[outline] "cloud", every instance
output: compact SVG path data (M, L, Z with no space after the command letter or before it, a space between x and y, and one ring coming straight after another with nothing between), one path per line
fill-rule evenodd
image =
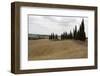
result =
M30 15L29 18L29 33L31 33L36 34L34 33L39 34L49 34L53 32L59 35L63 32L68 31L66 32L70 32L70 30L73 31L73 28L76 26L79 28L81 22L83 18L84 17L68 17L54 16L42 16L34 15ZM85 31L87 32L87 26L88 22L87 18L84 18L85 24L85 29L86 27Z

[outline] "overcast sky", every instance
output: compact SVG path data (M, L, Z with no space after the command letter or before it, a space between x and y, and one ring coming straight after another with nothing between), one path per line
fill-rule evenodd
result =
M41 34L46 35L50 34L54 32L54 33L59 35L63 32L67 31L69 34L70 30L73 32L73 30L75 27L76 25L79 30L79 28L80 24L83 18L84 20L85 27L86 37L88 33L88 27L87 29L88 25L88 18L86 17L80 17L66 16L50 16L36 15L29 15L28 18L28 22L29 20L28 25L28 29L29 27L28 32L30 34Z

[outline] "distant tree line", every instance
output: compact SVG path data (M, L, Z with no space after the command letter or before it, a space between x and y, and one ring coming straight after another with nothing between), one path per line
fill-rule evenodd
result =
M84 20L82 20L82 21L78 30L77 31L77 26L74 27L76 28L74 28L72 33L70 30L70 33L64 32L61 34L61 40L72 39L84 41L86 40L86 35L84 29ZM57 34L52 33L49 37L50 40L58 40L59 39Z

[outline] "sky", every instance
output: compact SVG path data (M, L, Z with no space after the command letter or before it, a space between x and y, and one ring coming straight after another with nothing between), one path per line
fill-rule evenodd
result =
M78 17L72 16L60 16L46 15L28 15L28 33L31 34L36 34L47 35L51 35L49 34L54 33L60 35L61 35L61 33L65 32L69 33L70 31L73 32L73 30L75 27L76 25L78 30L79 28L79 27L82 21L83 18L84 20L85 28L86 36L88 36L88 17L80 17L76 16Z

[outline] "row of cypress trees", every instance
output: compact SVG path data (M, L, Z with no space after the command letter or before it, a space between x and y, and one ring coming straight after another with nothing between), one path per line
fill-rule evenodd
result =
M50 40L58 40L58 35L53 33L51 33L51 35L49 37Z
M72 39L84 41L86 40L86 35L84 29L84 21L83 19L80 25L79 30L77 30L77 26L76 25L74 29L73 30L73 34L70 30L70 33L64 32L61 34L61 38L60 39L63 40L68 39ZM52 33L49 37L50 40L58 40L59 39L58 36L57 34Z
M83 19L80 25L79 30L77 32L77 27L75 25L74 34L74 39L84 41L86 40L86 36L84 26L84 21Z
M61 40L70 39L74 38L73 37L73 35L71 31L70 31L69 35L67 32L63 32L61 35Z

